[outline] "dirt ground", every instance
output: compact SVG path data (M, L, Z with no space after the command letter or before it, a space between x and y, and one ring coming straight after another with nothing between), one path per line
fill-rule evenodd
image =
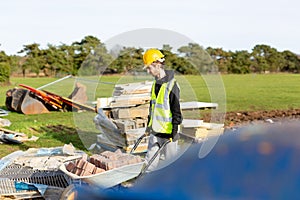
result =
M231 112L227 112L225 118L225 127L236 126L245 125L251 123L265 122L270 123L278 121L296 119L300 119L300 109L290 109L288 110L280 110L260 111L251 111ZM206 121L210 121L210 114L206 113L205 115L204 113L203 120Z

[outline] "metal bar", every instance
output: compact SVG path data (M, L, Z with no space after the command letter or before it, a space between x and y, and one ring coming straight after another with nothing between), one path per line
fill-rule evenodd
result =
M144 137L146 137L147 134L145 132L143 135L139 137L137 141L134 145L130 152L131 155L136 149Z
M14 184L15 181L20 182L32 183L32 184L36 183L37 184L43 184L56 187L65 188L69 186L72 182L73 181L68 180L66 175L62 172L58 171L51 171L37 170L29 168L14 164L12 164L7 166L2 170L0 172L0 194L6 193L9 194L14 193L18 193L21 191L16 191Z
M61 81L66 79L72 77L72 75L67 75L69 76L66 76L62 78L55 81L49 83L38 88L36 89L39 90L46 87Z
M158 155L170 141L171 140L166 140L159 148L155 153L153 156L149 161L146 166L144 166L140 173L137 177L138 178L142 176L150 166L156 158Z

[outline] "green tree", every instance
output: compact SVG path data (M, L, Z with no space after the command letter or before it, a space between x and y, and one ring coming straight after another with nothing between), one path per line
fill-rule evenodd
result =
M80 75L98 75L103 73L106 71L107 71L109 64L112 62L113 58L107 51L107 50L104 44L102 43L100 43L86 58L82 65L80 69Z
M1 86L3 84L9 84L10 71L11 69L9 63L10 58L9 60L9 58L4 51L0 51L0 82Z
M24 78L25 76L26 69L32 72L36 73L37 76L39 76L40 71L43 67L45 63L44 58L43 60L42 52L39 47L40 45L36 43L32 43L34 44L24 45L24 48L20 51L17 53L25 53L25 61L22 66L23 76Z
M4 51L0 51L0 62L8 62L9 60L9 55L8 57Z
M43 70L46 76L57 76L57 74L61 73L66 74L70 74L72 71L72 67L69 66L68 63L67 57L65 52L59 47L53 46L55 45L48 44L48 48L44 50L42 50L42 54L45 61L45 66L44 64Z
M118 57L109 65L109 68L117 72L118 73L126 73L129 71L133 69L136 71L141 71L143 67L142 54L144 50L141 48L128 47L124 47L120 52Z
M242 50L244 51L237 51L233 53L231 53L231 61L228 68L228 72L230 73L243 74L250 73L251 67L252 66L251 55L248 51Z
M176 54L171 52L172 48L168 45L164 45L162 50L161 50L163 54L164 54L166 58L165 64L168 68L169 67L182 74L196 74L200 72L185 58L183 57L180 57Z
M298 56L290 51L287 50L282 52L282 56L283 56L285 60L284 65L281 70L281 71L286 72L290 72L299 73L300 71L300 60L299 56Z
M13 55L9 56L9 64L11 69L11 73L14 73L12 72L16 73L16 74L21 72L21 69L19 64L21 59L22 59L22 57L17 55Z
M184 46L179 48L178 51L185 56L185 58L201 72L203 73L212 72L217 70L216 66L214 64L213 60L210 56L199 44L193 43L189 43L188 46Z
M253 49L252 53L254 64L255 69L260 72L270 71L273 72L279 72L284 66L285 61L284 56L275 49L267 45L256 45Z
M97 38L93 36L87 36L79 42L74 42L72 43L73 55L73 69L72 73L73 75L77 75L79 69L84 61L90 53L94 53L96 48L101 44L100 40ZM69 50L71 50L70 48Z
M0 62L0 84L3 85L3 84L5 85L9 84L10 72L10 67L7 62Z
M74 60L75 56L75 51L74 46L71 45L71 46L64 44L63 44L58 47L59 49L59 51L63 52L64 57L63 58L65 64L63 68L61 68L60 72L63 73L75 75L74 71L78 71L73 69L76 69L76 65Z
M230 67L231 63L232 56L232 52L229 51L229 52L226 51L221 48L216 48L208 47L206 50L211 57L214 61L215 65L217 66L219 71L222 73L228 73L228 68Z

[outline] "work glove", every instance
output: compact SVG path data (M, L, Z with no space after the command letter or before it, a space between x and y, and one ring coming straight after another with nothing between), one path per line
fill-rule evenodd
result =
M151 128L147 126L145 132L146 137L147 136L150 135L151 129Z
M173 125L172 134L172 139L174 142L178 140L180 137L179 133L178 132L178 125Z

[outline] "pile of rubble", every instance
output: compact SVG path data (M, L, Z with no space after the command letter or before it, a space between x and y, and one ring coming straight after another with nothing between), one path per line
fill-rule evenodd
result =
M81 151L75 150L72 144L66 145L62 147L46 148L31 148L26 151L16 151L6 156L0 160L0 193L1 197L9 196L20 199L37 198L43 197L47 199L58 199L64 190L66 188L73 183L72 179L59 169L60 166L66 162L76 159L87 157L87 154ZM50 194L46 192L49 191L51 190ZM59 196L53 197L54 194Z
M6 119L4 119L0 118L0 144L4 143L7 144L20 144L27 141L35 141L39 138L35 136L33 136L29 138L26 134L15 131L13 131L2 127L9 127L11 124L10 120Z
M108 98L101 98L97 99L98 114L95 118L94 121L101 134L98 135L96 144L105 149L113 151L121 149L125 152L130 152L130 151L139 137L145 132L149 110L150 94L152 82L147 81L140 83L132 83L115 85L113 96ZM147 149L148 141L149 137L145 137L140 144L136 152L145 152Z
M85 152L76 150L71 143L62 147L46 148L31 148L26 151L17 151L10 154L0 160L0 199L3 197L11 197L21 199L36 198L55 199L59 199L71 185L78 184L90 184L97 185L103 188L107 188L129 180L137 176L140 172L144 162L140 156L123 153L119 149L116 152L106 151L100 154L95 154L88 156Z
M98 98L97 103L98 113L94 120L96 127L101 131L97 138L97 144L100 148L113 151L120 149L126 152L130 152L139 137L144 134L146 129L149 111L150 93L153 82L143 82L123 84L116 85L114 89L113 96L108 98ZM207 137L222 134L224 130L223 128L224 124L216 124L205 122L201 120L184 119L182 124L180 132L183 135L196 140L205 140ZM214 103L200 102L191 101L193 102L181 102L180 104L182 112L187 111L191 111L199 109L217 109L218 104ZM149 136L143 139L137 148L135 152L146 152L149 138Z

